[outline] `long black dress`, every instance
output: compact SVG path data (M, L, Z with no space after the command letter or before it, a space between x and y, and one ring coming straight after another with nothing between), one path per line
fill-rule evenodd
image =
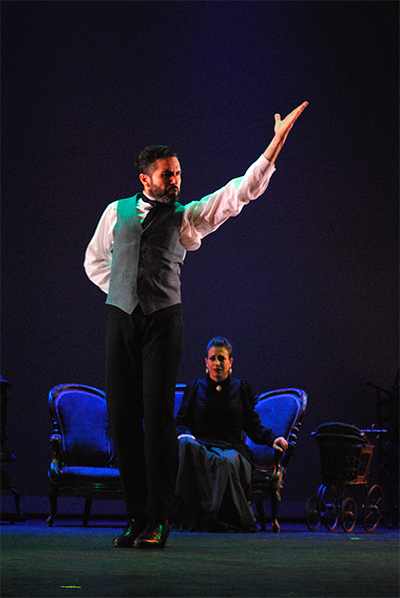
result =
M263 428L258 414L253 410L256 403L254 389L249 381L228 378L220 384L208 377L201 380L191 380L186 387L181 406L175 421L179 444L179 460L175 491L174 521L183 529L203 530L213 528L217 531L223 531L227 525L239 530L249 530L254 528L255 520L249 500L249 490L251 477L253 453L243 440L243 431L257 444L266 444L271 447L274 440L270 429Z

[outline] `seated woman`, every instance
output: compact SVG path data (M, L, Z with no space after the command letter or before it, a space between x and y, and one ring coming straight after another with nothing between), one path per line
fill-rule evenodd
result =
M232 362L232 345L224 338L218 337L211 340L207 346L205 359L207 378L190 381L186 387L180 408L175 420L179 445L179 460L175 490L174 521L180 528L195 531L257 531L254 515L249 500L253 453L243 440L243 430L255 444L265 444L281 451L287 449L288 443L283 437L273 438L271 430L263 427L259 416L254 410L256 399L252 384L246 380L237 380L230 377Z

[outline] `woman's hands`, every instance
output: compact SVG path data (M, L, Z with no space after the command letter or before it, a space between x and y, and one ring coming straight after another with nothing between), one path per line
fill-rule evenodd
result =
M282 452L287 449L288 445L288 443L284 437L279 437L275 439L273 444L273 448L281 452Z

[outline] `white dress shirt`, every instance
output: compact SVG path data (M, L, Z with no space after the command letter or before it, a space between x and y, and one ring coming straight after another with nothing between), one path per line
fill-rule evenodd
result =
M243 176L232 180L223 187L197 201L193 201L186 205L184 210L181 227L181 241L186 250L192 251L200 247L202 238L214 231L230 217L238 216L244 205L264 194L275 168L262 154L248 169ZM84 265L85 270L89 279L106 293L108 292L112 258L113 232L117 219L118 200L108 205L102 216L86 251ZM137 205L137 212L141 223L152 206L139 198Z

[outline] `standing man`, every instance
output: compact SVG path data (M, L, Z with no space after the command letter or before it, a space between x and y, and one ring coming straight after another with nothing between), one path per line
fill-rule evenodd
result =
M135 162L143 191L129 198L113 202L107 207L87 248L84 266L89 279L107 293L106 303L110 306L107 333L106 366L106 393L112 432L126 507L128 522L122 534L113 539L113 546L146 549L163 548L169 534L168 517L173 494L177 449L174 415L175 387L182 347L182 323L180 285L180 270L187 251L199 249L202 238L215 230L230 217L238 215L245 205L263 194L275 169L274 163L294 123L308 103L304 102L283 120L276 113L273 139L265 151L243 176L235 179L214 193L184 206L178 203L181 183L181 169L177 154L168 146L151 146L144 149Z

